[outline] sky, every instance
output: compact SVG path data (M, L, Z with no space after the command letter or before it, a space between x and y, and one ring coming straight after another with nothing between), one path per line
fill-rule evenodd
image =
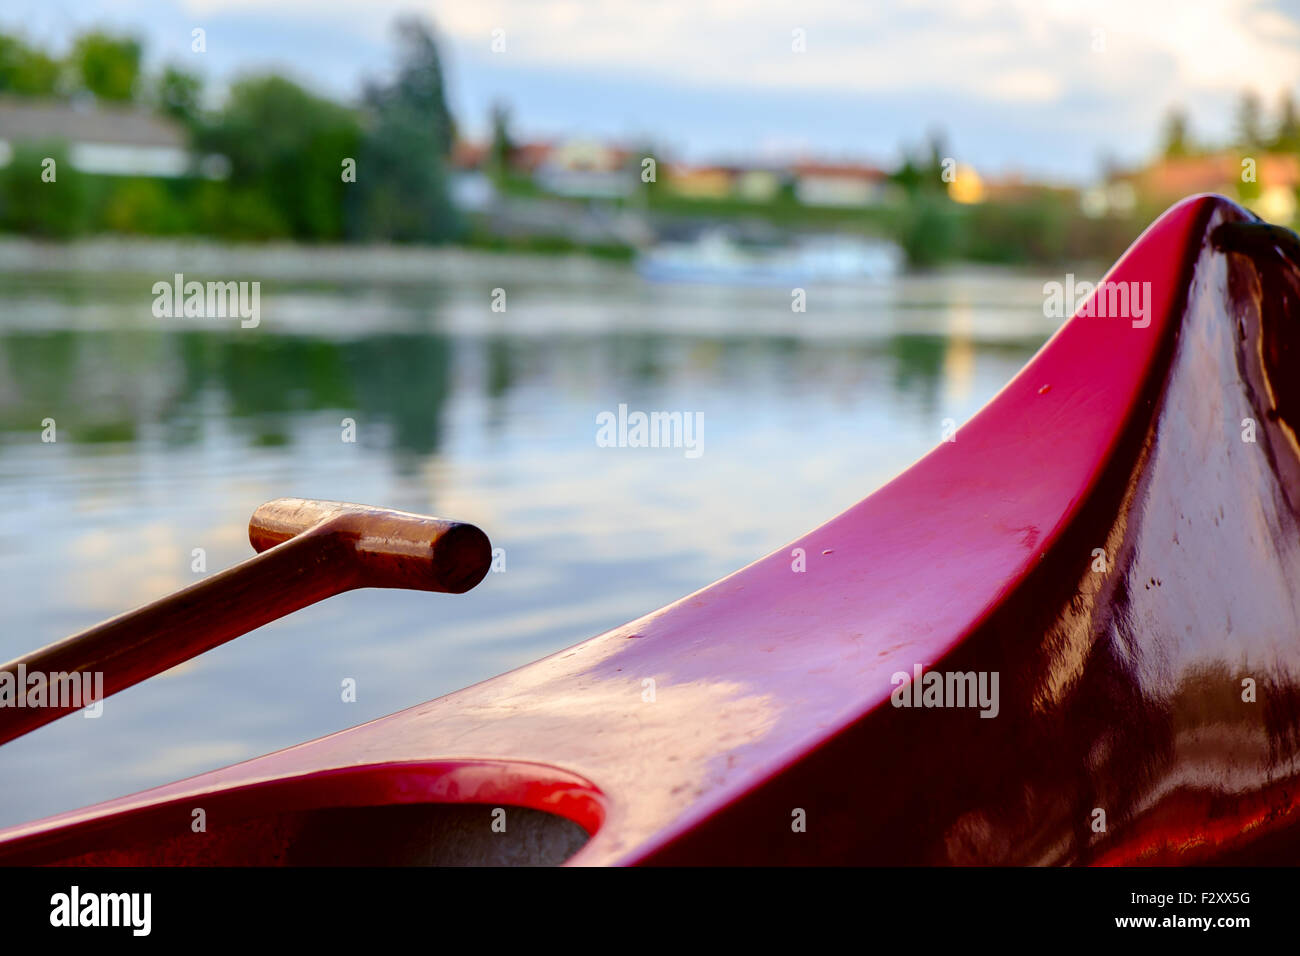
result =
M493 102L509 104L518 138L592 137L647 143L690 160L780 159L799 155L889 163L941 130L946 153L988 175L1013 172L1060 181L1088 182L1106 161L1138 162L1157 146L1162 118L1172 106L1188 110L1194 132L1209 139L1227 137L1240 92L1253 88L1271 112L1284 89L1300 96L1300 0L999 0L809 0L781 3L759 0L370 0L3 0L0 28L61 51L78 31L97 26L133 31L145 41L148 67L173 62L206 75L216 96L238 74L274 68L333 98L355 100L365 78L382 78L392 67L392 21L405 12L430 19L440 35L452 111L469 135L482 134ZM191 30L206 30L206 52L191 51Z

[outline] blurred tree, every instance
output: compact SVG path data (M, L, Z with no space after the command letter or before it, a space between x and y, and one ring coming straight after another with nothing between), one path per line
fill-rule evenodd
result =
M168 65L156 79L154 87L154 98L160 111L182 123L189 131L197 130L200 121L202 92L202 79L199 75Z
M368 86L365 97L369 118L359 160L351 232L364 238L404 241L445 241L461 232L461 224L449 197L447 161L456 130L446 104L443 75L438 50L430 30L419 19L405 18L398 21L399 66L395 79L389 84Z
M928 165L924 171L926 178L940 185L937 187L946 191L946 184L943 179L944 164L949 158L945 137L941 131L937 130L931 133L929 140L930 153Z
M962 232L962 211L946 198L929 189L925 189L907 201L900 213L900 218L895 237L903 249L910 264L918 268L933 267L959 254Z
M515 146L509 130L510 118L508 107L501 103L493 104L491 112L491 139L488 158L488 172L495 180L501 181L508 175Z
M911 155L906 155L898 168L891 174L890 179L901 188L909 196L918 192L920 188L923 174L921 169Z
M183 231L188 224L184 214L184 207L170 195L165 184L161 180L139 177L120 178L114 177L107 185L105 198L97 216L97 224L115 233L154 235L176 234Z
M100 99L112 101L131 101L136 93L140 73L141 45L136 38L129 36L114 36L98 30L79 35L74 42L69 58L73 73L80 86Z
M17 36L0 34L0 92L26 96L53 96L58 90L61 70L59 64L45 53L30 46Z
M1237 144L1243 148L1251 149L1262 145L1265 139L1262 126L1262 110L1260 98L1255 92L1248 90L1243 92L1239 101L1236 116L1236 128Z
M1167 113L1164 123L1162 136L1161 151L1162 155L1168 158L1184 157L1192 153L1189 122L1186 112L1180 108L1174 108Z
M1266 138L1263 129L1261 100L1253 91L1247 90L1242 93L1239 101L1236 119L1236 137L1238 147L1244 152L1255 153L1264 148ZM1262 194L1262 185L1256 176L1250 179L1238 176L1235 185L1238 200L1252 208Z
M203 234L236 238L259 238L288 236L292 234L291 227L278 207L267 202L263 191L257 187L233 185L228 181L207 181L199 184L192 201L192 209L196 230Z
M922 193L939 192L946 195L947 185L943 177L945 159L950 158L946 155L945 140L941 132L936 131L929 136L928 149L918 154L909 149L905 151L903 160L898 169L891 174L890 179L908 195L913 196Z
M74 169L68 159L65 144L54 142L24 142L16 147L8 164L0 170L0 227L22 233L53 238L69 238L83 231L86 224L87 211L85 177ZM46 169L52 170L53 181L42 178Z
M1279 116L1272 145L1276 150L1290 152L1300 152L1300 115L1298 115L1295 99L1290 91L1284 91L1281 97L1279 105Z
M272 75L242 79L233 84L223 111L197 134L201 150L226 156L230 164L229 189L241 208L249 202L266 206L266 213L252 217L241 215L229 221L212 223L212 228L229 235L249 235L249 224L258 224L250 235L260 238L283 233L308 239L337 239L342 237L344 191L349 187L341 178L341 161L356 156L361 133L356 116L346 108L314 96L284 77Z
M1049 194L1032 198L1009 202L988 202L969 206L966 241L961 251L966 258L978 261L1010 264L1028 262L1063 262L1072 227L1070 207Z

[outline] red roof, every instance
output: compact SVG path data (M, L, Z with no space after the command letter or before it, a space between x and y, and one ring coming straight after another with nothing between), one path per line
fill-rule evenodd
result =
M800 176L812 176L873 181L880 181L887 178L887 172L872 166L849 163L829 163L814 161L801 161L791 165L791 171Z

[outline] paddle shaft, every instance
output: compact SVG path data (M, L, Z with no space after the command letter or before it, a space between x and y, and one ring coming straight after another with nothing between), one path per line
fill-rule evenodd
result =
M38 706L20 706L10 698L0 708L0 745L90 703L59 692L62 675L72 675L84 685L84 674L102 681L102 699L271 621L336 594L359 587L391 587L460 593L478 584L491 564L491 548L485 535L472 525L358 505L281 498L258 509L250 523L250 540L261 554L166 597L10 662L0 669L12 675L44 675L48 698ZM28 701L28 687L17 686L16 693Z

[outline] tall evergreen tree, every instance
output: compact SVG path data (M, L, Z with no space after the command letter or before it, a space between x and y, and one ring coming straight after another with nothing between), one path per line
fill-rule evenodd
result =
M1248 90L1243 92L1239 101L1236 118L1236 128L1237 142L1240 147L1248 149L1255 148L1263 144L1265 137L1263 132L1262 109L1260 98L1254 91Z
M1297 106L1291 91L1285 91L1281 97L1279 105L1279 115L1272 146L1279 151L1294 152L1300 152L1300 116L1297 112Z
M1187 156L1192 150L1190 140L1189 122L1185 111L1176 108L1169 111L1164 122L1162 135L1161 152L1167 158L1177 158Z
M515 147L510 131L510 119L508 107L499 103L494 105L491 111L491 142L487 159L490 174L499 181L508 174L511 160Z
M449 196L448 162L455 131L445 98L444 75L434 37L428 27L416 18L399 19L396 28L399 52L397 73L390 83L368 85L364 100L369 116L359 158L352 231L361 238L401 241L444 241L459 233L460 222Z

